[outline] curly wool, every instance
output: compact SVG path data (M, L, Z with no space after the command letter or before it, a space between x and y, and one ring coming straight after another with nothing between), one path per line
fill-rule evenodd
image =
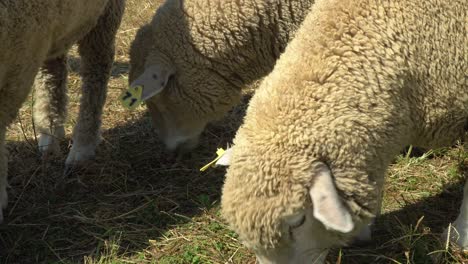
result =
M266 77L250 102L244 123L237 133L222 195L222 214L230 225L248 245L258 248L277 247L284 231L281 224L282 218L310 206L310 199L305 199L314 176L309 175L311 164L315 161L326 162L333 173L338 191L356 219L366 219L379 211L378 202L386 170L393 157L405 146L410 144L430 148L450 145L464 134L468 118L468 87L466 74L468 70L467 6L465 1L425 1L413 0L383 1L359 0L353 1L323 0L316 3L270 75Z
M80 55L82 59L83 93L78 121L74 131L74 144L67 160L77 161L85 147L92 154L98 141L102 109L106 95L106 88L114 55L115 34L120 24L124 10L125 0L50 0L44 1L32 0L0 1L0 4L0 147L0 206L5 207L7 203L6 187L7 183L7 172L5 144L6 128L14 119L19 109L30 92L37 74L34 114L38 133L49 134L49 139L57 140L53 136L63 136L63 124L66 114L66 53L71 46L78 42ZM0 222L2 217L0 209Z
M130 51L131 64L129 82L132 83L150 65L161 65L176 69L174 77L163 92L148 100L147 104L162 138L188 131L201 132L207 123L223 117L232 107L238 103L241 96L241 89L269 73L280 55L309 10L314 1L310 0L265 1L261 0L248 1L220 0L211 1L201 0L184 1L176 0L167 0L158 10L150 24L143 26L139 31Z

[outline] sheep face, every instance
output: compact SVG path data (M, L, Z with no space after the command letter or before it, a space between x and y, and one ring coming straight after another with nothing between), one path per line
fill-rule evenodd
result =
M292 263L296 264L309 263L324 263L326 257L328 252L328 248L335 245L333 235L330 235L321 223L314 218L312 209L307 209L303 212L286 217L282 221L282 242L273 248L265 249L254 249L257 259L260 264L288 264Z
M227 111L240 101L240 90L231 83L225 77L210 66L206 64L206 59L204 55L189 51L190 45L185 39L174 33L169 34L170 30L165 30L167 22L157 20L140 30L132 45L131 55L131 68L129 80L131 86L139 85L144 87L142 99L145 101L151 115L156 132L169 150L185 151L190 150L197 145L199 136L209 122L222 118Z
M371 241L371 227L373 221L367 225L359 223L359 228L355 228L352 232L344 234L337 233L329 230L318 220L314 218L313 209L306 209L303 213L295 214L285 218L282 225L285 226L282 237L289 239L284 242L285 246L278 246L272 249L259 249L255 250L255 246L252 247L256 253L257 259L260 264L285 263L291 263L295 264L306 263L325 263L325 259L330 248L347 245L346 241L351 241L352 244L359 245ZM361 230L358 234L356 230Z
M153 96L146 100L147 106L152 118L155 131L165 144L170 151L188 151L195 147L198 143L198 139L207 124L212 121L220 118L231 108L233 104L239 100L237 92L230 93L221 87L225 88L230 86L221 77L215 76L207 70L201 70L195 66L177 64L176 69L172 75L164 78L167 79L166 85L158 92L153 91ZM158 71L154 71L160 64L153 61L148 61L149 66L139 79L146 76L156 76ZM139 84L137 78L136 85Z
M353 219L348 207L344 204L334 184L331 172L326 164L319 162L310 162L314 165L305 172L297 172L297 176L285 182L278 180L288 178L286 175L277 175L275 183L268 182L274 178L250 168L255 166L242 156L234 153L232 150L227 152L228 157L224 157L222 164L229 165L232 154L234 162L228 170L222 198L222 214L229 224L237 233L246 246L255 252L260 263L267 264L280 263L324 263L329 248L338 247L344 245L354 237L364 224L360 219ZM256 175L252 175L252 171L256 171Z
M330 227L337 223L333 223L332 221L343 218L343 212L347 215L347 210L332 213L332 215L325 216L325 218L331 216L336 219L331 219L318 220L324 217L310 206L300 212L276 220L280 223L280 240L271 247L266 247L257 243L249 244L249 240L244 244L255 252L257 259L260 264L288 264L325 263L325 259L328 253L329 249L345 245L345 242L350 240L355 235L354 222L347 226L341 226ZM343 228L340 232L331 228ZM330 211L335 210L331 207ZM352 221L348 219L344 221Z

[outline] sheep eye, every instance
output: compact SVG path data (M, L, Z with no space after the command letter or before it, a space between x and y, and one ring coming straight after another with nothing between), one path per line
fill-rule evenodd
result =
M305 221L306 218L305 215L301 217L299 221L292 225L290 225L290 228L294 229L299 227L303 225Z
M290 229L294 229L299 227L303 225L306 219L306 216L304 214L300 214L302 215L295 216L287 220L287 222L289 226Z
M305 222L306 218L305 214L299 214L288 218L286 221L286 222L288 225L288 230L289 236L294 242L294 229L296 229L303 225Z

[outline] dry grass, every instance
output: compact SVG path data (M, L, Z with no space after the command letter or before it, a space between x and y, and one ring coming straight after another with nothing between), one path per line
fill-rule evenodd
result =
M31 116L31 98L21 110L17 121L10 127L8 136L10 193L9 207L5 212L7 219L0 227L0 263L167 263L255 263L253 255L239 244L234 233L228 230L220 218L218 205L224 173L223 169L212 169L202 174L197 169L214 157L215 148L230 142L241 120L246 103L233 110L226 119L209 126L203 136L201 146L189 157L177 161L169 158L152 132L149 117L143 109L133 112L125 111L116 100L127 82L129 46L139 26L150 19L161 0L128 0L126 15L118 35L116 62L110 84L103 125L103 141L99 147L96 160L77 173L67 177L62 174L68 142L63 141L63 155L43 163L37 151ZM467 172L467 153L460 147L432 152L432 155L412 158L401 155L389 172L383 216L378 220L374 243L364 248L335 251L328 258L330 263L432 263L431 253L440 250L439 258L442 263L467 263L468 259L439 243L437 238L445 225L456 217L462 193L462 184ZM80 80L76 73L80 62L72 53L70 63L71 73L69 82L70 110L67 132L68 137L77 117Z

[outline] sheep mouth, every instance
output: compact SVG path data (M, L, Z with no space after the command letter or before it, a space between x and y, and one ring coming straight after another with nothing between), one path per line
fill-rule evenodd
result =
M194 136L196 137L192 137L178 138L165 140L165 146L168 151L178 156L186 154L190 152L198 146L199 136Z

